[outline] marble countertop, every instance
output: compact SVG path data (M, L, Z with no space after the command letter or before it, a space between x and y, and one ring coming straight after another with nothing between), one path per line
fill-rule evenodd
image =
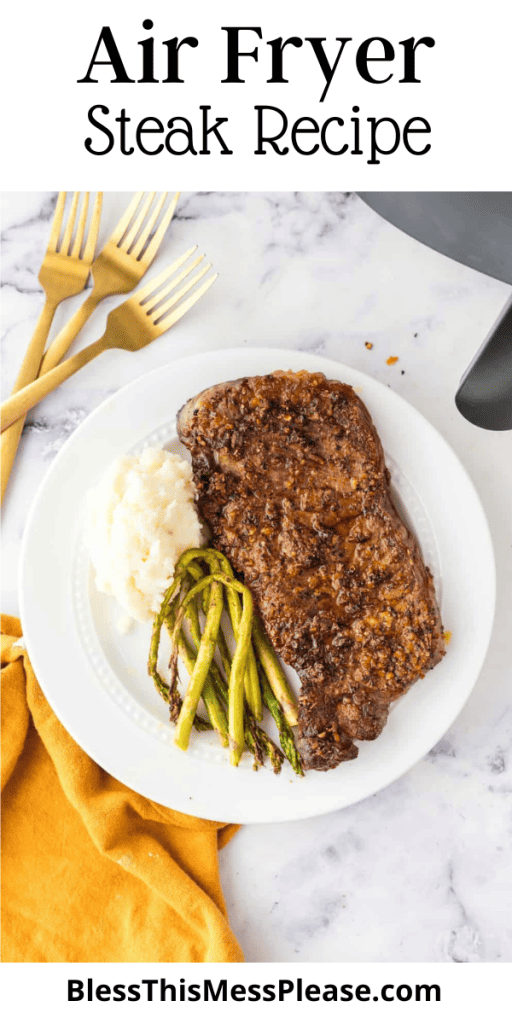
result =
M293 824L243 827L221 856L221 872L232 926L249 961L344 962L495 962L512 960L511 792L512 788L511 606L512 602L512 434L485 432L467 423L457 412L452 398L461 375L508 296L510 288L433 252L386 223L352 193L198 193L184 194L156 268L196 241L213 260L221 275L213 290L176 330L139 353L111 352L79 372L29 414L21 451L4 504L2 610L18 613L17 575L22 533L34 494L53 458L74 429L104 398L139 375L182 355L238 346L273 346L322 354L360 369L395 389L431 421L453 447L478 487L494 540L498 577L497 611L491 645L477 685L455 724L423 761L379 794L343 811ZM3 194L3 259L2 398L7 395L43 302L37 278L56 195L32 192ZM107 237L127 199L125 194L106 194L101 238ZM101 335L107 311L120 299L107 300L81 334L80 346ZM59 308L53 325L56 332L80 301L79 296ZM390 354L399 358L393 366L385 363Z

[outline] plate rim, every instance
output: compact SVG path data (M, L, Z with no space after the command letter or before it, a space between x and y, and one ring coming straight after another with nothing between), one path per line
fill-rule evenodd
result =
M487 609L487 627L480 640L479 655L471 670L471 684L467 687L438 734L436 742L446 733L460 713L476 684L489 647L494 619L496 592L496 573L492 537L479 494L465 466L442 435L423 414L398 393L364 372L325 356L289 348L228 346L222 349L213 349L172 360L135 378L104 399L85 419L66 441L46 473L35 495L27 518L22 541L19 574L20 607L24 633L30 648L31 614L28 610L31 596L30 589L26 587L27 555L37 518L38 505L52 485L54 475L58 473L61 460L98 418L113 407L131 391L145 386L152 379L183 367L193 367L200 360L221 359L229 352L235 358L258 360L275 359L277 364L285 358L316 364L317 372L332 372L335 367L339 380L345 372L363 386L367 382L405 411L431 433L455 462L472 494L475 509L480 514L482 530L480 541L486 549L486 569L489 575L487 582L490 599ZM302 820L351 806L373 795L400 778L424 758L433 745L430 741L425 748L419 747L413 759L385 777L384 782L353 799L343 800L341 787L340 799L316 809L306 800L306 808L290 802L291 813L265 808L265 813L224 814L214 817L244 823L265 823ZM140 794L165 806L211 820L208 815L173 795L172 803L165 803L162 799L135 785L133 779L128 779L98 754L94 744L77 735L73 723L57 708L53 696L48 700L59 719L78 745L109 773ZM38 679L46 696L45 669L41 672L43 658L36 649L30 655Z

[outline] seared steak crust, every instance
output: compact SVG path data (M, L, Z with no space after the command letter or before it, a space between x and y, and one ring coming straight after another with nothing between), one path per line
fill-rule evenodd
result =
M301 684L299 716L299 746L305 768L325 770L358 755L354 740L373 740L384 728L390 704L444 656L444 637L431 574L425 566L416 542L393 506L381 443L366 407L350 387L317 374L278 371L267 376L247 378L215 386L188 402L178 414L178 434L191 453L200 513L212 531L213 544L226 554L240 578L248 585L276 652L299 673Z

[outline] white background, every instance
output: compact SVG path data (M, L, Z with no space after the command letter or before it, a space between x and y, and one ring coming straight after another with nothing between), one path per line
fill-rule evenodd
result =
M84 8L59 0L47 3L11 4L3 17L3 103L4 188L19 189L66 187L135 188L141 181L162 188L170 179L179 187L190 189L340 189L447 190L508 189L512 162L512 134L510 130L510 48L511 6L503 0L490 0L474 10L461 0L432 0L427 5L401 0L385 4L377 0L342 5L327 1L287 3L263 0L256 4L197 0L192 4L168 4L159 0L137 5L115 0L91 0ZM255 156L255 104L271 104L285 109L291 119L308 115L322 121L331 115L350 119L352 104L360 105L362 117L392 116L401 123L419 115L430 121L432 149L426 156L411 156L402 148L376 166L368 166L366 156L286 155ZM88 155L82 142L91 132L86 113L95 103L104 103L115 117L123 105L134 121L154 115L166 123L172 116L186 116L197 125L200 104L211 104L212 112L230 119L225 131L235 155L185 156L122 156L117 149L105 157ZM140 78L141 49L136 42L154 35L157 78L162 68L162 40L191 34L199 39L198 49L182 48L183 84L110 84L111 68L98 68L99 85L76 83L85 76L103 25L110 25L130 77ZM360 79L354 61L356 44L372 36L386 37L401 54L399 40L430 35L437 41L434 49L419 48L417 55L420 84L400 84L400 60L391 82L375 86ZM324 103L318 103L325 81L309 44L285 50L285 74L290 84L265 84L270 72L268 39L289 35L326 37L326 51L332 60L338 48L336 36L350 37ZM259 62L242 59L247 84L220 84L226 73L226 45L222 25L260 25ZM257 37L247 32L242 49L252 49ZM151 33L142 29L142 21L149 16L155 24ZM384 74L388 64L373 64L372 71Z

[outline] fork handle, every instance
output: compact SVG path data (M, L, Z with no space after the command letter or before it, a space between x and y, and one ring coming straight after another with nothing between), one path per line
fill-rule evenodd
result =
M35 405L64 381L109 347L104 336L69 359L60 364L12 396L4 402L1 408L1 426L2 432Z
M48 335L58 302L47 298L38 320L33 336L27 349L12 392L17 392L33 381L37 376ZM2 434L1 443L1 501L3 501L24 423L24 416L11 426L9 430Z
M41 364L39 376L47 373L59 364L62 358L66 353L81 329L89 318L96 307L103 298L105 294L94 288L79 308L54 339L45 354Z

